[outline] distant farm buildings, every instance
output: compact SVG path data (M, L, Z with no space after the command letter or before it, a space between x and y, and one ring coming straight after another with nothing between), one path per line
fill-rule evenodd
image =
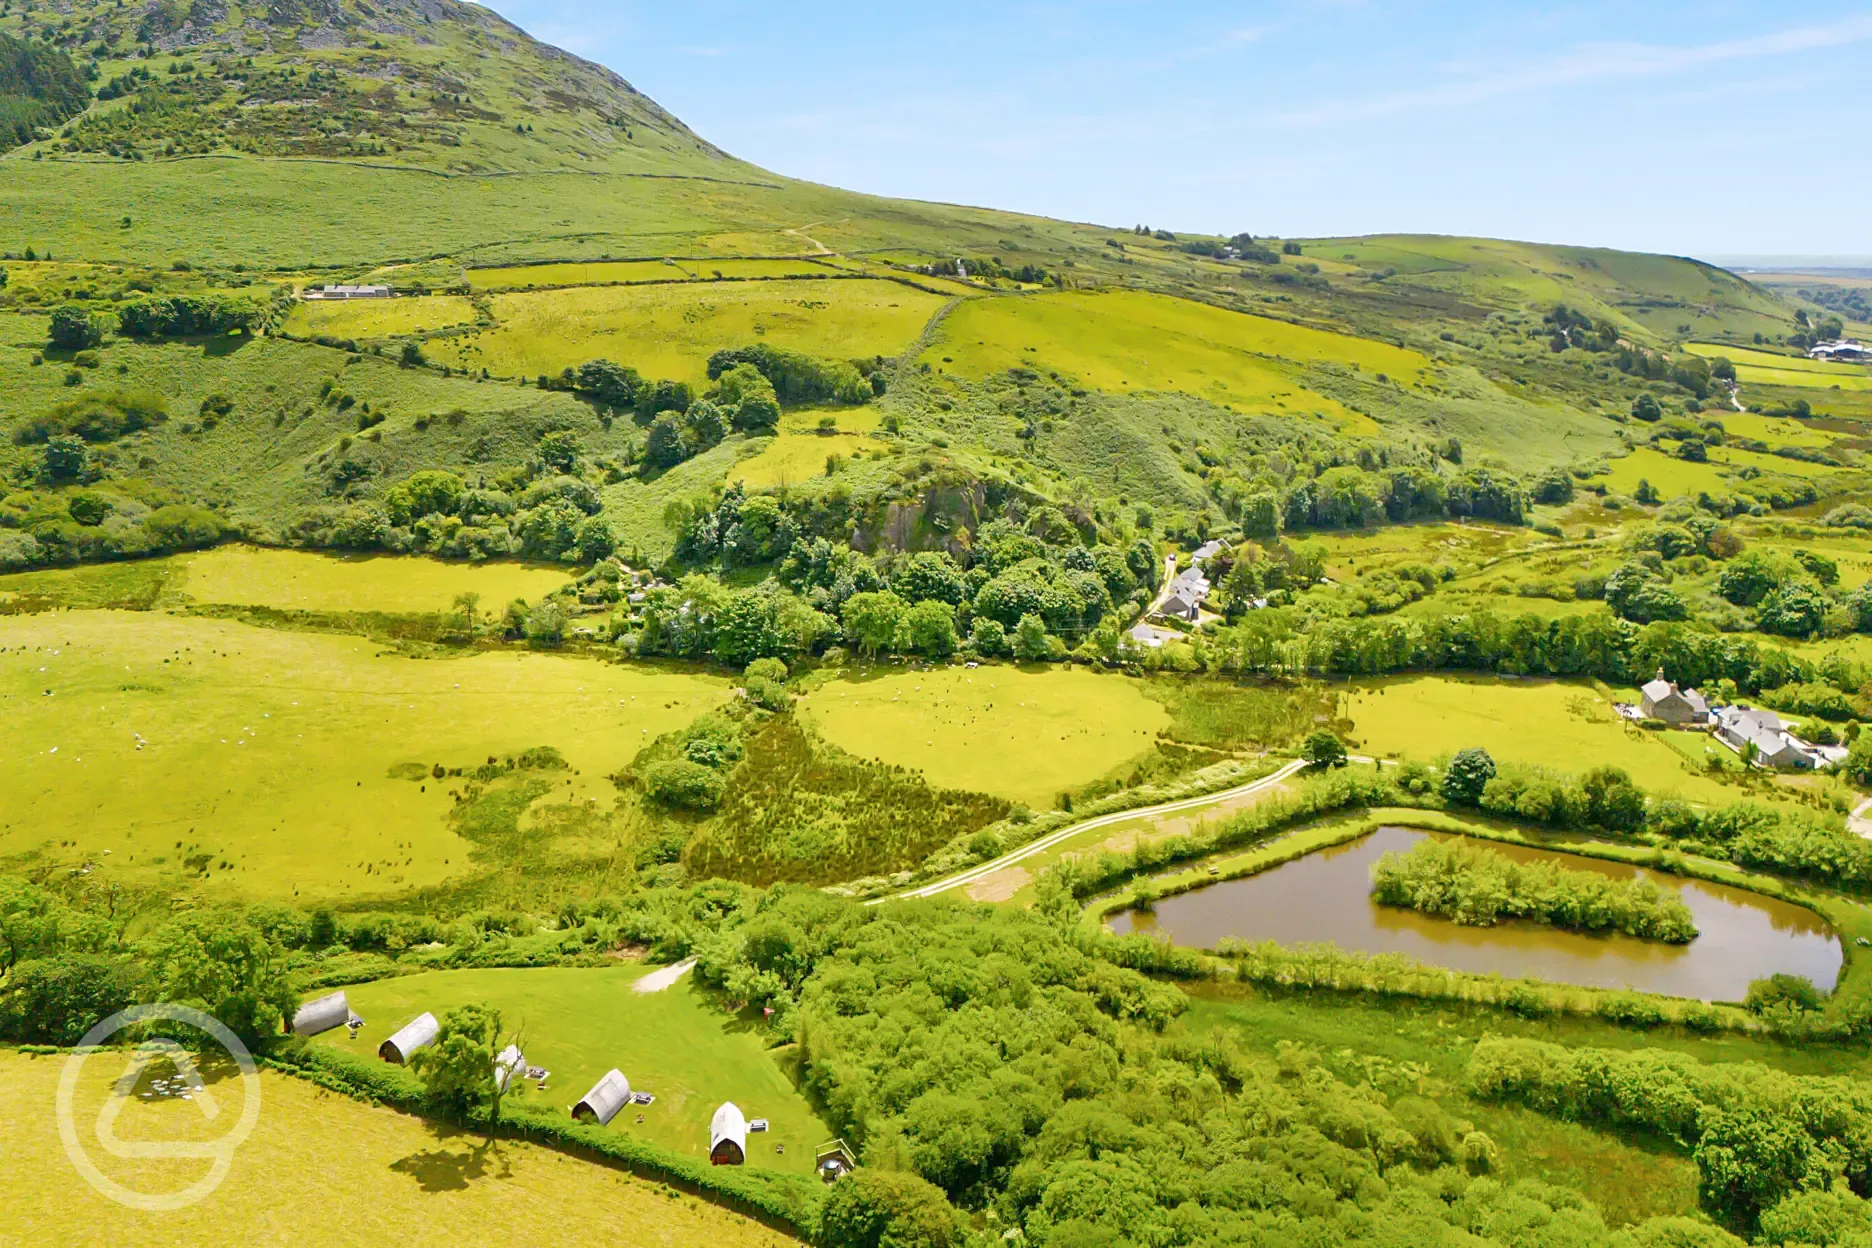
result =
M1808 353L1811 359L1834 362L1861 363L1872 362L1872 349L1856 341L1850 340L1839 340L1816 344Z
M386 285L330 285L322 287L306 289L302 294L302 298L309 300L344 300L386 298L392 297L392 288Z

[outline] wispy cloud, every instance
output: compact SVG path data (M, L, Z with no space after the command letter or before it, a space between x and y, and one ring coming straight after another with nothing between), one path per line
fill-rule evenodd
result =
M1337 102L1276 114L1273 121L1291 126L1324 126L1414 111L1478 104L1502 97L1608 79L1640 79L1666 76L1729 62L1758 59L1847 46L1872 40L1872 14L1863 14L1834 23L1796 28L1766 35L1693 46L1668 46L1627 43L1589 44L1547 62L1432 87Z

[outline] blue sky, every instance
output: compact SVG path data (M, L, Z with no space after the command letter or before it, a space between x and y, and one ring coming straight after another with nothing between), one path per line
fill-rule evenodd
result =
M777 172L879 194L972 203L1108 224L1294 236L1402 231L1478 234L1710 256L1872 254L1872 8L1706 2L1503 4L1344 0L1163 4L1118 0L1056 4L799 2L497 0L495 7L535 35L611 67L721 147ZM1818 136L1833 126L1858 137L1832 143Z

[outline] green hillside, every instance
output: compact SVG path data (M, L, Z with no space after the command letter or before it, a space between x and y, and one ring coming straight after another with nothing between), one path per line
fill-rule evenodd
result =
M1488 515L1530 523L1541 473L1633 489L1632 450L1675 455L1677 432L1629 419L1647 389L1674 420L1734 404L1709 352L1729 343L1785 350L1804 324L1781 297L1694 260L1489 240L1416 236L1244 241L1103 228L952 205L887 200L789 179L724 154L610 71L539 43L488 10L447 0L305 0L258 7L174 0L132 7L79 0L65 9L0 12L9 61L0 90L27 124L0 160L0 370L12 395L0 465L11 481L0 552L15 565L138 552L201 538L211 526L109 539L67 514L66 495L85 486L141 525L141 508L202 507L224 529L261 541L468 548L415 535L385 502L411 473L438 468L510 500L506 537L476 538L476 554L518 550L541 435L572 434L599 516L627 549L665 560L684 537L671 503L694 513L731 479L784 495L799 533L961 550L996 508L1075 507L1113 539L1134 526L1141 506L1178 532L1241 522L1252 497L1276 495L1288 529L1449 515L1480 488ZM713 353L761 345L859 369L872 386L864 418L817 413L811 394L781 395L782 424L656 431L713 386ZM1813 472L1735 458L1772 447L1758 438L1691 476L1748 505L1814 501ZM1742 368L1743 393L1815 418L1863 420L1857 384L1800 391L1801 375ZM605 397L556 380L596 359L629 367L664 391ZM325 306L295 299L308 285L365 279L394 285L391 303ZM84 423L85 463L63 477L45 472L47 437ZM46 317L63 305L97 328L96 346L59 350ZM161 398L159 420L82 419L138 393ZM1857 465L1857 424L1819 430L1816 452ZM151 300L222 309L149 333ZM1332 470L1343 499L1321 503L1312 484Z

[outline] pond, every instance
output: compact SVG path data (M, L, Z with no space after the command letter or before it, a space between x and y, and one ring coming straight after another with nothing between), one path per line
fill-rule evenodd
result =
M1835 985L1844 959L1838 936L1825 921L1809 909L1741 889L1685 879L1583 856L1495 843L1488 848L1521 861L1547 860L1624 879L1639 874L1680 893L1701 934L1686 947L1616 935L1586 935L1520 921L1480 929L1373 902L1370 897L1370 867L1387 851L1406 851L1426 839L1449 839L1446 835L1388 826L1365 837L1239 880L1222 882L1158 902L1153 912L1129 911L1114 915L1109 923L1115 932L1163 932L1176 944L1211 949L1224 938L1297 944L1330 942L1348 951L1401 953L1423 962L1468 972L1528 976L1591 987L1626 988L1703 1000L1740 1001L1751 981L1780 971L1805 976L1826 991Z

